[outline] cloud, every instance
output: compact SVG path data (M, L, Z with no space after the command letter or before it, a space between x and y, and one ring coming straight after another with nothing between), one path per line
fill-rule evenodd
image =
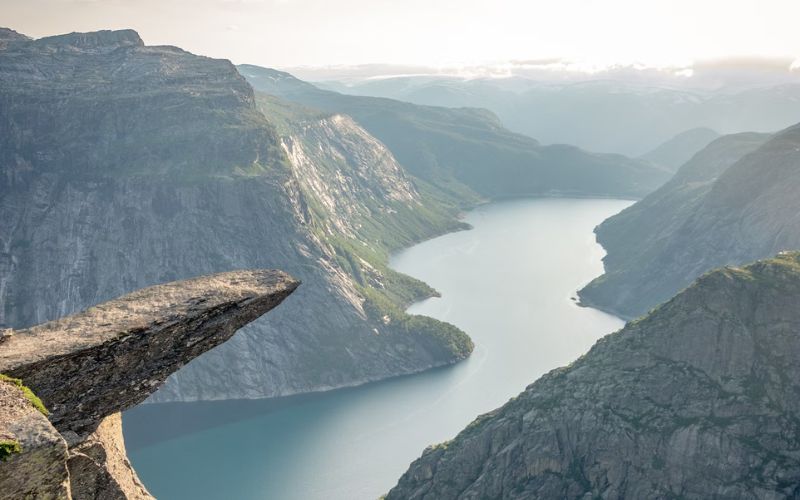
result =
M800 71L800 58L796 58L789 67L790 71Z

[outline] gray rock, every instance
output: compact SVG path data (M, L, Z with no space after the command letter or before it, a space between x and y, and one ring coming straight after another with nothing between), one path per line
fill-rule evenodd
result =
M0 500L17 500L25 498L32 498L50 500L70 498L67 466L67 443L43 414L35 408L16 385L0 379L0 446L10 446L15 442L19 448L0 460Z
M0 323L19 329L71 314L84 308L154 284L234 269L281 268L307 283L285 307L251 325L224 346L190 364L163 387L154 401L269 397L349 386L456 362L470 353L469 337L451 326L431 320L425 328L409 328L408 316L387 325L367 295L382 295L390 306L402 312L406 303L434 294L430 287L385 268L386 256L392 249L461 226L456 219L458 207L442 207L419 193L390 153L349 119L326 117L307 121L279 136L272 123L280 118L274 109L259 109L252 89L230 62L197 56L173 47L146 47L133 31L62 35L39 40L19 39L0 51L0 213Z
M387 500L430 499L614 498L775 499L800 497L800 350L800 253L791 253L741 268L725 268L709 273L651 314L600 340L591 351L567 367L550 372L504 406L477 419L450 442L427 449L386 496Z
M189 361L230 338L239 328L274 308L296 289L299 283L284 272L271 270L245 270L217 274L146 288L65 318L20 331L0 346L0 373L21 377L50 410L48 419L44 414L48 412L35 397L23 392L22 382L7 376L0 377L0 477L0 499L30 498L88 500L146 500L152 498L137 476L126 456L120 412L146 399L173 373Z
M578 293L582 303L629 318L636 317L669 298L705 272L722 265L738 265L774 255L780 251L800 248L800 228L795 217L800 209L794 191L800 182L797 178L800 138L796 127L777 135L747 133L725 136L713 142L687 162L666 185L627 209L603 222L596 230L598 242L606 249L605 274L593 281ZM723 201L717 197L725 191L732 192Z
M80 313L18 332L0 348L0 372L24 380L50 411L50 421L63 433L74 433L80 436L94 431L103 418L131 407L143 401L163 383L167 377L192 359L226 341L240 328L278 305L300 284L282 271L254 270L222 273L146 288L88 309Z
M73 500L96 500L104 499L147 500L153 498L141 482L127 458L122 431L121 414L115 414L104 419L93 433L83 441L70 449L67 463L70 476L70 488Z

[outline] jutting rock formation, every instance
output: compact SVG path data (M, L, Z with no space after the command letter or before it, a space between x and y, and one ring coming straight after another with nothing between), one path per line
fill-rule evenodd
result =
M423 283L391 271L385 266L388 252L460 226L457 208L436 206L415 185L385 147L346 118L309 121L309 134L293 129L288 136L279 136L274 126L281 118L274 109L259 109L253 89L229 61L198 56L171 46L147 46L133 30L74 33L33 40L0 28L0 214L0 324L22 330L154 284L236 269L282 268L308 285L297 290L298 299L244 328L242 334L173 376L152 399L176 401L271 397L355 385L454 363L466 357L473 347L468 337L452 325L403 313L406 305L435 293Z
M226 341L241 327L274 308L296 289L300 283L279 270L247 270L222 273L146 288L67 317L24 330L14 331L0 345L0 424L0 499L41 498L151 498L126 459L119 413L143 401L164 383L167 377L192 359Z

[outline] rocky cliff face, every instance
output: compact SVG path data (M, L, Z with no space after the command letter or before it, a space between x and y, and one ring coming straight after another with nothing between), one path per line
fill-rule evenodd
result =
M550 372L500 409L478 418L452 441L427 449L402 478L386 499L549 498L741 498L764 499L797 498L800 494L800 417L800 368L796 361L800 353L800 253L790 253L740 268L724 268L708 273L683 292L642 319L599 341L588 353L569 366Z
M417 371L463 359L472 349L468 337L450 325L402 314L402 304L434 293L422 283L377 267L359 255L369 250L379 264L388 249L459 226L455 209L431 204L405 180L394 159L375 140L330 121L303 145L279 134L257 105L252 89L228 61L199 57L173 47L148 47L133 30L66 35L36 40L11 36L0 51L0 209L5 216L0 222L0 322L18 329L62 316L141 287L160 282L240 268L284 268L307 283L296 302L259 321L219 349L193 363L166 384L155 400L183 400L266 397L346 386ZM309 177L319 157L329 157L323 177ZM391 233L391 244L375 243ZM342 181L328 188L330 178Z
M66 442L49 422L44 414L35 407L17 384L7 380L0 380L0 497L4 500L14 500L20 498L69 498L69 485L67 464L68 450Z
M651 192L669 179L670 171L645 161L635 160L620 155L596 154L563 144L544 146L534 139L506 130L496 116L484 109L422 106L389 99L348 95L320 89L283 72L250 65L243 65L238 68L256 90L332 113L342 113L353 117L360 125L386 145L409 172L445 194L461 199L474 199L476 194L488 198L563 194L640 197Z
M242 326L254 320L275 307L298 287L297 281L281 271L251 270L224 273L151 287L93 307L77 314L24 330L13 331L0 347L0 431L0 498L144 499L151 498L126 459L119 413L144 400L162 384L168 376L192 359L227 340ZM7 376L24 378L25 387L20 381Z
M748 133L725 136L713 142L684 165L670 182L649 196L601 224L596 230L598 240L606 250L605 274L592 282L579 293L582 302L629 318L638 316L673 295L703 273L717 266L731 264L736 265L773 255L779 251L800 248L800 230L796 225L797 198L789 192L799 185L800 155L796 149L800 144L797 129L791 129L773 138L769 135ZM722 198L723 190L731 193Z

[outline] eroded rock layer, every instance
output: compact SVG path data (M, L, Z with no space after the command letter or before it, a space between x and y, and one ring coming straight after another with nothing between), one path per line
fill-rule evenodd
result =
M147 398L174 372L189 361L230 338L236 330L259 317L282 302L299 283L281 271L253 270L223 273L146 288L67 317L16 332L0 349L0 372L22 379L42 400L51 413L49 418L61 432L71 431L80 434L93 431L102 418L129 408Z
M34 498L87 500L102 499L147 499L151 497L127 460L121 426L120 412L146 399L174 372L191 360L227 340L240 328L278 305L297 288L299 282L279 270L244 270L216 274L146 288L67 317L24 330L15 331L0 346L0 418L0 499Z

